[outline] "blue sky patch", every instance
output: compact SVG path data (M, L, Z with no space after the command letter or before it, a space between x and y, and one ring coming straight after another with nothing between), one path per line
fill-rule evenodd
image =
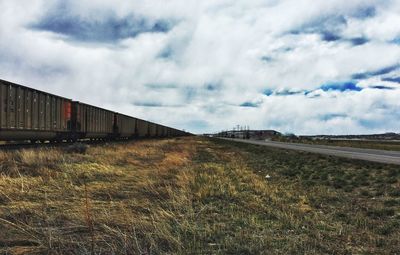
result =
M390 42L396 44L400 44L400 37L398 37L394 39Z
M380 120L363 119L361 119L357 121L359 122L358 123L362 126L368 129L373 129L378 128L382 126L382 121Z
M271 96L273 94L273 90L269 89L265 89L263 92L263 94L267 96Z
M320 87L323 91L342 91L340 92L349 91L361 91L362 89L362 88L357 86L356 83L352 82L353 81L350 81L346 82L339 82L329 83L325 84Z

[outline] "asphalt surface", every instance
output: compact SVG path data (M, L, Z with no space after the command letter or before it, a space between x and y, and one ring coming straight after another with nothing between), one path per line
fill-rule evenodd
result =
M400 151L374 150L376 149L365 149L349 147L330 146L322 145L314 145L294 143L289 143L270 141L261 141L249 140L237 139L221 138L223 139L232 141L252 144L278 148L285 149L302 151L333 156L362 160L383 163L400 165Z

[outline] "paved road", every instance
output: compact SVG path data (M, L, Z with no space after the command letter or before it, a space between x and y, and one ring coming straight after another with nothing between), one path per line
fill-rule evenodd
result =
M392 151L369 149L365 149L349 147L330 146L322 145L314 145L294 143L288 143L269 141L259 141L238 139L234 139L222 138L222 139L245 143L260 145L278 148L294 150L302 151L321 154L355 159L384 163L400 165L400 151Z

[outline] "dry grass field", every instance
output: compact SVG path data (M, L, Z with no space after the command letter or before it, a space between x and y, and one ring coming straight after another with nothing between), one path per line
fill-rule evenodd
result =
M60 148L50 148L4 152L0 152L0 253L7 254L399 254L400 238L400 169L394 166L339 159L299 152L295 152L197 137L141 141L92 146L83 154Z

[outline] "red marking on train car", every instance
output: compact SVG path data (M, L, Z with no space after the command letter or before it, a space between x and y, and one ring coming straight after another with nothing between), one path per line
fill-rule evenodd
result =
M66 120L70 120L71 118L71 102L69 102L67 101L64 108L64 115L66 119Z

